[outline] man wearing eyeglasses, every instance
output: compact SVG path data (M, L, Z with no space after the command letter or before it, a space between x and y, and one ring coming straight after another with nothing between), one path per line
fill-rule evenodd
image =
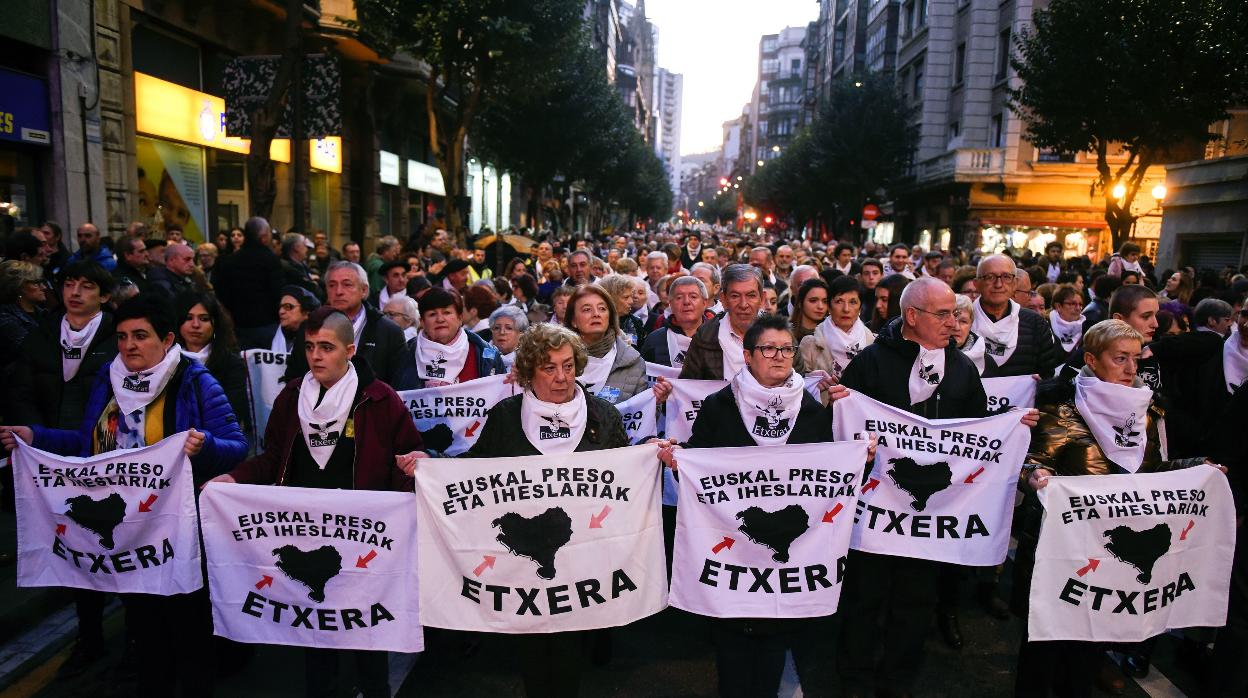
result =
M987 414L986 396L975 364L950 342L959 322L955 296L948 285L935 278L923 277L907 285L900 297L901 316L886 325L873 343L856 356L841 376L841 385L903 410L930 419L983 417ZM886 695L909 695L921 663L925 638L936 608L938 563L917 559L850 551L841 604L843 615L841 674L844 695ZM1038 422L1038 411L1029 409L1021 421L1030 428ZM887 615L889 622L879 628L878 619Z
M974 302L972 331L984 340L984 357L981 372L986 377L1031 375L1050 376L1063 359L1063 352L1055 340L1049 323L1043 316L1027 308L1017 300L1020 283L1024 285L1027 297L1031 293L1030 280L1025 274L1019 274L1013 260L1004 255L991 255L982 259L977 268L976 288L981 296Z

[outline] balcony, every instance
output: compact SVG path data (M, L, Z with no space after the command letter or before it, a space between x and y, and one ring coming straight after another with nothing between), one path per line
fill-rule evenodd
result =
M972 181L984 178L994 178L1005 174L1005 148L958 148L917 164L914 174L919 182L938 180Z

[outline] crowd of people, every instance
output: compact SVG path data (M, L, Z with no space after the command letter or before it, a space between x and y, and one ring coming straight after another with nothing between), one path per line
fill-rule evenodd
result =
M72 254L55 222L9 235L0 267L0 425L0 440L11 450L18 439L61 455L86 456L147 445L184 430L196 487L211 481L304 487L410 491L420 459L431 457L397 392L509 374L522 392L494 406L469 457L517 456L606 449L628 444L614 406L651 387L660 404L672 393L668 378L648 376L647 363L670 367L681 378L727 380L730 386L706 398L687 443L660 440L662 464L679 474L680 449L831 441L832 403L854 391L927 419L988 416L982 377L1029 376L1037 381L1036 409L1019 413L1032 435L1013 535L1019 540L1010 600L1002 598L1001 572L852 551L838 617L800 620L740 619L709 621L722 696L775 695L787 652L793 653L805 695L909 695L915 688L930 627L954 650L977 640L962 633L958 611L967 592L998 621L1025 614L1040 517L1036 493L1053 477L1136 471L1108 456L1093 427L1102 419L1082 396L1108 383L1140 390L1148 438L1139 473L1215 463L1227 471L1237 496L1248 459L1240 429L1248 416L1248 327L1241 311L1248 288L1243 269L1155 269L1132 241L1099 262L1068 254L1061 242L1013 254L815 241L773 232L664 225L653 231L573 236L536 232L531 249L457 242L443 229L401 240L382 236L367 256L357 241L335 249L323 234L275 233L263 218L254 218L197 246L172 227L157 235L138 222L112 241L90 222L78 226ZM153 671L186 694L210 693L216 664L206 590L174 597L125 595L127 663ZM1124 658L1119 666L1097 642L1028 642L1025 633L1017 661L1016 696L1089 695L1095 685L1113 692L1150 671L1151 642L1113 648ZM1248 570L1242 541L1237 548L1227 626L1186 632L1182 644L1215 697L1248 693ZM609 634L558 633L518 638L528 695L575 695L582 663L608 660ZM364 695L387 695L385 653L307 650L308 694L330 695L337 689L339 654L351 654ZM266 349L287 354L285 382L258 442L240 350ZM66 670L79 671L104 656L103 593L77 590L78 640ZM748 429L746 395L777 403L794 416L786 432L763 440ZM565 439L540 440L532 433L539 418L553 414L569 422ZM351 419L353 430L316 429ZM802 387L814 378L818 399ZM13 507L11 470L5 503Z

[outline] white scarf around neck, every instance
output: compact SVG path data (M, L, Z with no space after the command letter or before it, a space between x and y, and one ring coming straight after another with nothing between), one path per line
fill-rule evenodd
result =
M945 374L945 351L944 347L930 350L918 344L918 352L909 374L908 385L909 396L912 405L921 403L929 399L934 394Z
M557 404L539 400L530 389L525 391L522 398L521 425L526 438L543 456L574 452L579 444L585 430L587 421L587 401L583 390L577 385L575 397L568 402Z
M167 351L163 359L151 368L135 373L126 369L121 356L116 356L110 366L110 380L115 398L122 413L128 415L144 409L162 393L175 372L182 357L181 352L175 347Z
M198 351L191 351L182 346L181 351L183 355L195 360L202 365L205 365L212 351L212 343L210 342Z
M1082 335L1082 316L1079 320L1068 322L1061 318L1057 311L1053 310L1049 315L1050 325L1056 339L1061 345L1064 351L1069 353L1077 346Z
M1021 306L1012 300L1008 300L1008 314L998 321L992 320L982 308L981 299L976 299L973 305L974 318L972 328L985 344L985 354L993 359L995 365L999 367L1007 363L1017 347L1018 339L1018 326Z
M287 354L291 353L291 348L284 332L283 328L279 325L271 344L270 351L276 353Z
M363 332L367 323L367 309L361 306L358 316L352 321L355 344L358 350L361 344Z
M666 330L666 342L668 351L670 367L679 368L683 366L687 352L690 346L692 337L685 335L670 326Z
M844 370L858 353L873 341L873 336L861 319L855 319L855 323L848 333L842 330L834 324L830 316L819 323L815 329L815 333L832 359L831 374L838 379Z
M354 365L348 364L347 373L325 392L323 399L320 395L322 387L310 371L305 374L301 383L298 401L298 413L302 433L309 452L320 469L324 470L339 440L343 435L358 386L358 377Z
M618 342L612 344L611 348L603 357L597 358L588 355L586 367L580 377L580 383L585 386L591 394L597 394L605 388L618 352Z
M1134 387L1103 381L1085 369L1075 380L1075 406L1107 459L1132 473L1136 472L1142 464L1147 444L1147 411L1154 393L1148 386Z
M779 386L769 388L760 384L748 368L739 372L731 383L741 417L746 429L758 446L772 446L786 444L795 425L805 391L804 380L795 371Z
M724 380L730 380L746 367L744 356L743 337L739 337L732 331L730 317L726 314L719 319L718 338L723 354L722 366Z
M968 357L975 365L979 374L982 375L985 368L985 344L982 339L972 330L968 335L967 339L961 349L964 355Z
M1224 342L1222 350L1222 358L1225 380L1228 391L1233 392L1248 376L1248 350L1241 343L1242 338L1238 330L1238 325L1232 325L1230 336Z
M60 325L60 340L63 376L63 381L68 381L75 377L79 369L87 351L102 321L103 312L98 312L79 330L73 330L68 321L68 316L63 316Z
M392 294L388 289L388 287L383 287L379 294L379 306L384 309L389 300L400 297L406 297L406 289L402 289Z
M420 378L427 381L439 381L446 384L456 383L466 361L470 345L466 332L461 328L450 345L446 345L435 342L423 332L417 335L415 343L415 355L417 366L417 372Z

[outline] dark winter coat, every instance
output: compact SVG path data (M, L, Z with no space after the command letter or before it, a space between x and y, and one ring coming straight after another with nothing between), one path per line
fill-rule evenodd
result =
M684 446L688 448L712 448L753 446L757 445L743 421L731 384L706 397L692 428L690 439ZM831 411L808 392L803 391L801 406L787 443L793 444L832 442Z
M356 354L369 363L372 373L377 379L393 386L407 341L401 328L392 321L384 317L381 312L366 304L362 306L367 317ZM302 377L309 369L305 351L292 351L284 378L288 382ZM305 339L305 331L301 326L291 347L303 347Z
M983 376L988 377L1031 375L1051 376L1056 368L1064 362L1066 354L1053 335L1050 323L1046 318L1031 310L1020 307L1018 322L1018 337L1017 346L1008 361L998 367L992 356L985 356L985 368Z
M514 395L499 402L488 412L486 421L478 440L464 457L504 457L541 455L538 451L524 435L521 420L523 395ZM575 451L582 452L624 447L630 445L620 414L611 403L586 393L587 420L585 430Z
M213 284L219 300L230 312L238 328L255 328L276 324L278 320L278 308L281 298L281 290L285 283L281 264L276 254L258 242L247 242L239 250L219 259L214 270Z
M475 362L478 379L507 372L498 350L474 332L464 329L470 345L469 351L471 355L466 362L466 366L471 362ZM415 354L416 337L407 342L400 358L392 386L397 390L423 389L427 382L418 375Z
M60 327L63 313L42 318L38 327L29 334L22 346L21 354L10 384L10 402L6 410L13 423L28 425L41 425L62 429L76 429L82 419L88 398L101 367L107 366L117 354L117 344L112 316L105 312L95 335L85 350L78 372L67 383L63 378Z
M723 369L723 350L718 337L720 323L729 321L725 312L718 315L713 319L704 323L693 336L680 376L683 379L724 380ZM799 354L794 356L794 370L804 375L805 371Z

